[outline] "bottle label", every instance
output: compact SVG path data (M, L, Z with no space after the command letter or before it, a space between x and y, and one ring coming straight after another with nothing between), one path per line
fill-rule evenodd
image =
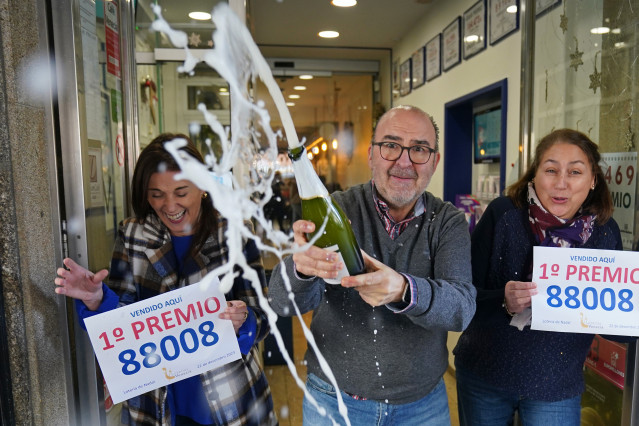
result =
M337 277L333 279L326 278L323 280L327 283L336 285L340 284L343 277L350 276L344 260L337 244L327 247L324 249L335 252L339 255L339 259L344 266L339 272Z

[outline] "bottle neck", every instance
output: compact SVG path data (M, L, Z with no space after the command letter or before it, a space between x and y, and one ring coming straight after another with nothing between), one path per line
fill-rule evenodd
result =
M298 191L301 199L310 199L320 197L328 197L329 194L326 188L316 173L307 155L306 149L303 147L297 147L289 151L289 157L292 161Z

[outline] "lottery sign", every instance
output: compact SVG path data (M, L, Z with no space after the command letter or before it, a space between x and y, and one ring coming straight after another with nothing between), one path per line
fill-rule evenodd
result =
M169 384L210 370L236 360L241 356L232 321L220 319L219 315L226 306L226 300L218 288L219 281L207 285L203 283L191 285L85 319L85 324L95 353L114 404L135 396Z
M636 188L635 169L637 162L637 152L623 152L621 153L604 153L601 155L602 161L601 167L604 174L604 178L607 184L612 197L614 208L613 216L619 226L621 233L624 250L631 250L633 247L633 242L635 215L635 194Z
M579 249L548 247L534 247L533 282L537 283L538 293L532 299L532 321L531 328L550 331L637 336L639 332L639 253L622 251Z

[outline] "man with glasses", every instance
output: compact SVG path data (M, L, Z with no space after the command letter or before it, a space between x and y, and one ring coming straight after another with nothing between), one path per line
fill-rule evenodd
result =
M366 273L343 278L340 285L327 285L323 278L335 278L342 265L337 254L314 246L283 260L273 271L269 291L272 307L281 315L292 315L294 311L279 268L285 267L300 312L314 311L311 329L321 353L330 366L352 425L450 425L450 420L446 390L442 377L448 366L447 331L461 331L468 325L475 311L475 290L472 283L468 226L463 214L453 206L425 191L440 160L437 127L431 116L413 106L399 106L388 111L379 120L368 152L372 178L369 182L332 195L350 220L365 260ZM333 420L344 425L331 375L323 370L314 351L310 348L306 355L308 393L303 404L305 425L332 425ZM301 220L293 225L295 240L300 245L307 243L305 234L315 229L313 223ZM308 395L318 402L320 409L312 402Z

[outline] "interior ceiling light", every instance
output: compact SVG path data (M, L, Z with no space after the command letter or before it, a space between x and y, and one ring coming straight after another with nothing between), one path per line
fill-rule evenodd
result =
M619 28L614 28L616 29L612 29L611 32L614 34L619 34L621 33L621 29Z
M506 12L509 13L513 14L517 12L517 7L516 5L512 5L507 7Z
M290 99L299 99L300 97L300 95L296 94L292 94L287 97Z
M301 91L306 90L306 86L302 86L301 85L297 86L294 86L293 89L296 90Z
M354 0L332 0L331 3L332 4L335 6L340 7L351 7L356 5L358 1Z
M610 28L608 27L595 27L597 28L593 28L589 31L593 34L606 34L610 32Z
M302 75L300 75L299 78L303 80L309 80L313 79L313 76L312 75L304 74Z
M290 107L295 106L295 103L293 102L286 102L286 105Z
M210 20L211 18L211 14L206 12L194 11L188 14L188 15L191 19L200 20Z
M317 34L321 37L324 38L335 38L339 37L339 33L336 31L328 30L324 30L326 31L321 31Z

